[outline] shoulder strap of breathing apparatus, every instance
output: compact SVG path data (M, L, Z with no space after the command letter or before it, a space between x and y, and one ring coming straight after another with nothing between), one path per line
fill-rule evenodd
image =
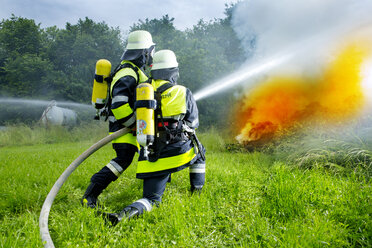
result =
M113 72L111 73L109 77L105 78L108 84L107 91L108 89L107 95L108 99L106 102L106 104L103 111L105 116L105 120L106 122L109 116L109 110L111 107L112 98L111 95L111 84L115 76L121 69L128 68L132 69L136 74L137 78L137 81L141 80L139 74L138 69L139 71L138 67L136 67L129 63L123 63L125 64L121 64L117 65Z

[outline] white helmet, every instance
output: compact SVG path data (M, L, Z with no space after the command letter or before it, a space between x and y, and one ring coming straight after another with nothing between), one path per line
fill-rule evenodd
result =
M160 50L154 54L153 60L153 64L151 68L151 70L155 70L173 68L178 67L178 63L176 57L176 56L173 51L169 50Z
M138 31L131 32L128 37L128 40L126 48L127 50L144 49L149 49L150 47L155 45L152 40L152 38L151 34L147 31L142 30L138 30Z

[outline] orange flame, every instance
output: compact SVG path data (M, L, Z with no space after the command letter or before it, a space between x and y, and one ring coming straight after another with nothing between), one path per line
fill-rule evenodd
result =
M363 90L361 84L362 79L360 72L363 62L368 56L368 49L353 44L348 46L327 66L322 75L315 79L305 79L307 78L289 76L273 77L260 85L241 100L235 119L239 122L238 127L241 133L237 136L238 142L245 142L263 140L274 136L299 124L303 125L307 122L312 121L330 124L346 120L355 116L361 110L364 103L364 99Z

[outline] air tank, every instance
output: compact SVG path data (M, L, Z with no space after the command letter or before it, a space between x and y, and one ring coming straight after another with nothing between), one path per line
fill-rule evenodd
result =
M56 101L52 101L42 114L41 121L44 125L55 125L72 126L77 124L77 115L75 111L69 109L58 107Z

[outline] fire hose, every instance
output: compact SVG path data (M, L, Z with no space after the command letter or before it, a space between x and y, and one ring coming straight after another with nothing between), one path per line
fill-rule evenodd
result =
M92 154L108 143L114 139L119 137L129 132L131 129L125 128L119 130L112 134L105 137L93 145L72 162L68 167L62 174L55 183L46 198L43 204L40 214L39 221L39 225L41 238L45 248L53 248L55 247L49 232L48 223L48 219L51 207L54 200L58 192L71 174L80 164Z

